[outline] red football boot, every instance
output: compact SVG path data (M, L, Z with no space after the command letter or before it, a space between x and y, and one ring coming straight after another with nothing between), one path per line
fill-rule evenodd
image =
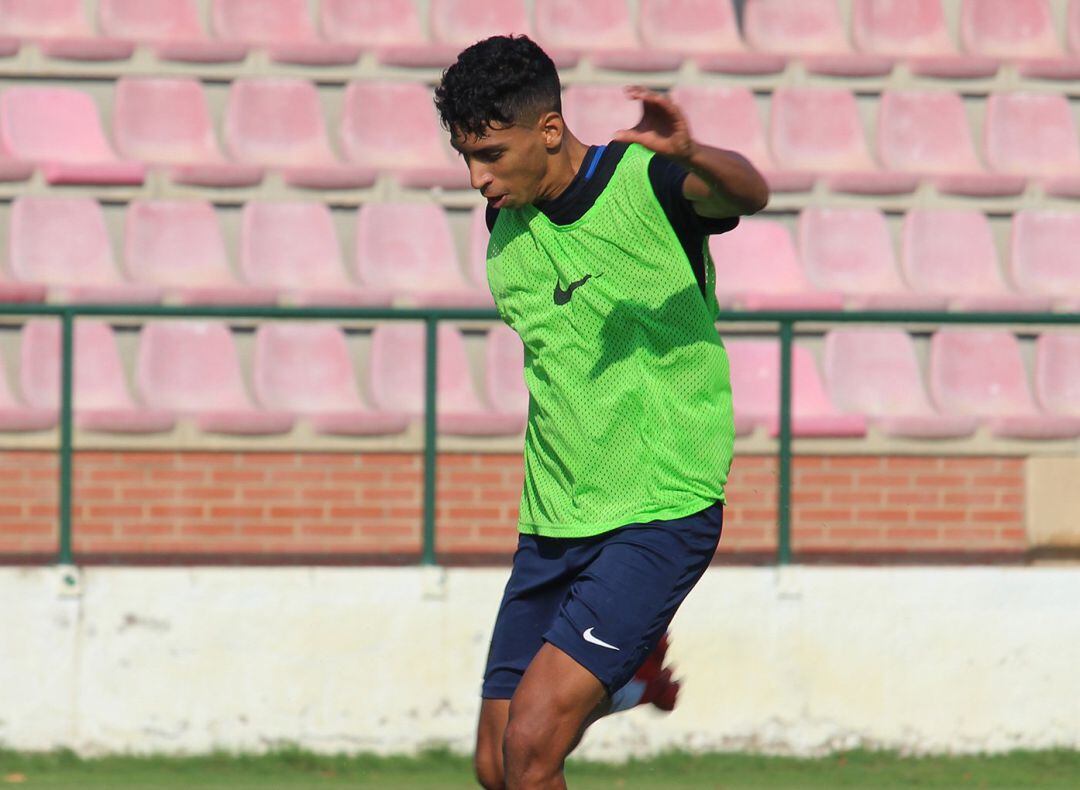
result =
M681 683L673 678L673 667L664 667L663 663L669 644L665 633L656 646L635 674L634 679L645 684L645 688L639 704L651 704L663 711L671 711L675 707Z

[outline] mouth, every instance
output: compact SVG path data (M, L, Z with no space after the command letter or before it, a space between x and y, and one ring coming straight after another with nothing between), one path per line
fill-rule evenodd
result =
M504 194L499 196L489 197L487 199L489 207L497 209L502 208L506 201L508 196Z

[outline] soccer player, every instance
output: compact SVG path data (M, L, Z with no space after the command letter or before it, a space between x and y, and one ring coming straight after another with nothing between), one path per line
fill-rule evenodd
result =
M487 199L487 277L500 316L523 340L530 403L524 450L525 480L520 506L519 543L495 624L484 679L475 758L478 779L485 788L564 788L563 763L589 724L604 715L648 701L670 709L677 688L662 665L667 624L714 556L722 528L724 489L732 457L734 434L727 354L716 329L715 269L706 245L708 234L723 233L766 205L769 190L759 172L741 155L696 142L681 111L670 99L640 87L627 87L626 96L644 107L639 124L596 146L575 138L561 114L560 81L552 60L528 37L495 36L466 48L444 74L434 97L442 122L469 169L471 185Z

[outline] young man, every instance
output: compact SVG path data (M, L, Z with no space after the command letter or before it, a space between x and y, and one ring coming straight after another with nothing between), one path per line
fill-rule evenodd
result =
M665 97L639 87L627 88L627 99L643 103L642 121L604 145L587 145L573 136L561 116L560 81L551 59L529 38L497 36L466 48L443 76L435 100L444 125L469 168L471 183L488 201L488 280L500 316L523 340L530 402L517 550L492 639L484 681L476 751L476 775L486 788L563 788L563 762L592 720L647 700L669 709L676 689L662 667L665 631L675 611L709 564L721 536L724 494L734 438L727 356L716 329L715 273L706 236L734 229L740 215L758 212L769 199L765 180L742 156L695 142L680 109Z

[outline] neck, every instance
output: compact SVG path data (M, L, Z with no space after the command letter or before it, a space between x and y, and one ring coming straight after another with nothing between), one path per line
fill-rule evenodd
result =
M561 195L571 183L582 166L588 147L567 131L564 135L563 143L558 153L553 156L547 175L542 183L535 202L539 202L551 200Z

